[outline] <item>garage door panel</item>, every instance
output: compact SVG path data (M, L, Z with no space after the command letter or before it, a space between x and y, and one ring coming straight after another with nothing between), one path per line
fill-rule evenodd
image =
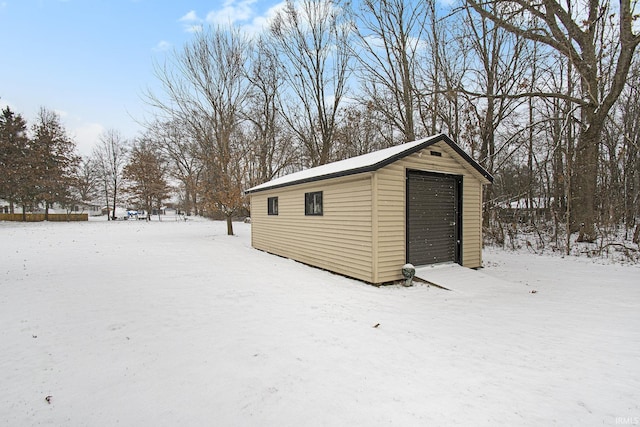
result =
M419 172L411 170L408 174L407 195L408 204L407 211L407 239L408 261L415 265L422 265L456 261L457 229L456 221L458 214L457 209L458 203L457 184L457 177Z

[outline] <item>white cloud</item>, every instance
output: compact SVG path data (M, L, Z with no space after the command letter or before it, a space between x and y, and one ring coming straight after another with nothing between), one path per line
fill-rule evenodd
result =
M264 14L260 16L256 16L248 23L241 26L242 30L249 35L255 35L259 34L267 29L270 23L278 12L282 10L286 6L284 1L276 4L267 10Z
M259 16L255 7L257 0L225 0L220 8L209 11L204 19L200 18L195 10L191 10L181 17L178 21L183 24L184 31L192 33L202 31L206 24L224 26L231 25L236 26L248 35L253 36L259 34L265 30L277 12L283 9L285 5L285 0L272 6Z
M223 25L234 24L238 22L248 22L255 14L253 7L256 0L226 0L221 9L210 11L207 15L206 20L209 24L218 25Z
M192 22L196 21L197 22L201 22L201 20L193 9L186 14L179 19L179 21L184 22Z
M203 25L201 24L197 24L195 25L184 26L185 32L191 33L195 33L203 30Z
M178 21L183 23L183 27L185 32L192 33L197 32L202 30L203 26L203 19L199 18L197 14L193 9L179 19Z
M158 52L162 52L167 51L171 49L172 45L171 43L164 40L161 40L153 49L153 51Z

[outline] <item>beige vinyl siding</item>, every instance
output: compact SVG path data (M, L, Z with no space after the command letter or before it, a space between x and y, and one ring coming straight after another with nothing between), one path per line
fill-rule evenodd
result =
M377 215L378 255L378 273L377 281L381 283L401 279L401 268L405 261L405 184L404 167L396 166L397 162L376 171L378 182L377 202L378 208Z
M450 174L463 176L463 238L462 257L463 265L472 268L481 266L481 213L482 181L486 181L475 169L444 143L440 142L395 162L375 172L378 176L377 206L378 264L377 282L384 282L402 279L400 268L406 261L406 180L406 173L408 169ZM442 157L431 156L430 151L439 151Z
M482 240L481 236L482 228L481 219L482 211L482 185L477 181L469 179L463 181L463 236L462 259L463 266L471 268L480 267L482 263L481 258L481 254Z
M383 283L401 279L401 268L406 261L406 170L419 170L463 176L462 259L464 267L481 267L481 242L482 185L489 181L445 142L439 142L418 152L398 160L376 171L262 191L251 194L252 244L255 248L372 283ZM323 191L323 216L305 216L305 192ZM267 201L268 197L278 197L278 215L267 215ZM431 150L441 152L441 157L430 155Z
M372 206L371 173L356 175L265 191L251 195L252 237L252 244L255 248L369 282L373 282L372 271ZM305 216L305 192L323 191L323 216ZM267 197L278 197L278 215L267 215Z

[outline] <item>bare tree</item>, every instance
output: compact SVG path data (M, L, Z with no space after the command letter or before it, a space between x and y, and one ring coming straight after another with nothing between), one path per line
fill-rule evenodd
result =
M359 4L359 9L355 12L357 41L354 51L358 55L359 76L364 94L376 110L381 112L397 128L405 142L416 140L416 118L418 111L418 97L417 76L421 74L421 62L418 54L421 47L427 13L426 2L408 2L401 0L365 0Z
M243 213L247 207L246 198L243 193L243 189L246 188L247 166L246 158L248 154L245 150L244 136L241 128L237 128L230 136L226 168L204 168L201 189L203 196L203 203L205 210L220 214L226 219L228 235L233 235L233 228L232 219L234 215ZM205 165L215 164L217 160L204 157ZM205 152L204 156L216 156L211 152Z
M270 180L282 173L286 168L292 164L297 153L294 145L290 143L289 133L284 128L283 120L279 112L279 96L284 84L282 72L276 53L270 48L268 40L261 38L256 42L251 64L248 71L248 78L251 83L251 90L245 114L246 120L249 124L246 140L248 144L247 150L252 159L249 165L249 186L256 185Z
M473 58L470 62L467 78L463 79L464 88L463 93L468 96L474 121L479 133L480 147L479 152L480 162L489 172L493 173L496 153L496 133L505 120L510 117L525 100L511 98L507 95L514 93L527 79L528 57L525 51L527 47L523 38L509 33L495 26L490 20L467 12L464 22L466 30L463 34L461 40L463 47L473 52ZM509 133L513 133L512 128Z
M181 183L184 193L181 197L184 211L198 215L200 211L199 205L200 195L198 190L201 178L203 163L199 157L197 144L192 138L182 122L178 120L163 122L157 121L149 124L145 137L153 143L171 163L169 174Z
M168 119L178 121L188 131L189 137L198 144L198 156L203 165L203 183L208 186L204 195L209 200L204 200L205 205L226 217L228 234L233 235L232 217L243 207L242 197L236 197L242 194L243 181L238 170L238 153L233 152L240 146L231 140L243 120L242 111L247 100L249 91L249 83L246 77L246 67L250 54L250 43L238 30L219 27L198 33L193 40L185 45L182 51L176 52L171 63L156 67L156 75L163 87L166 97L162 98L152 93L147 94L148 102L166 115Z
M160 210L164 201L169 198L171 190L167 180L168 176L168 167L167 163L149 141L143 138L137 140L134 144L130 152L129 159L123 170L123 177L129 182L124 191L131 196L131 200L136 206L145 210L147 214L146 217L150 221L150 217L155 209L158 213L158 218L161 219Z
M527 163L533 160L537 142L537 155L545 158L540 179L546 182L547 203L554 226L553 239L555 247L560 247L560 237L561 227L566 225L568 218L567 212L571 210L570 201L570 174L573 164L573 152L575 129L576 123L573 119L573 111L571 102L558 97L545 97L538 99L529 96L528 100L530 129L528 137ZM570 97L574 90L572 66L567 60L553 52L544 52L547 60L538 59L533 67L532 76L528 83L528 91L534 91L536 87L542 84L551 92L564 94ZM568 234L565 244L565 252L570 252L571 242ZM534 128L531 124L531 117L533 113L540 127ZM526 187L526 193L531 197L532 189ZM531 167L527 166L528 173L531 173Z
M461 94L466 97L472 128L476 130L472 138L479 141L479 148L478 152L480 164L492 174L497 171L496 162L499 153L503 153L503 159L512 156L510 152L521 144L520 124L507 123L516 116L516 111L526 100L507 97L525 82L529 68L526 39L508 32L497 26L491 21L467 9L463 21L463 31L458 41L460 45L458 51L469 51L469 58L467 74L461 81ZM489 213L494 203L494 185L483 191L484 224L488 227L490 218ZM500 130L506 131L500 136Z
M418 109L423 128L430 134L436 134L442 130L442 124L448 122L445 118L449 118L445 112L447 108L446 104L451 104L447 98L451 89L448 85L447 65L455 62L453 52L447 50L451 45L451 40L447 38L446 29L447 23L444 18L439 17L436 2L425 2L426 18L424 24L424 48L419 58L423 71L417 75L417 81L421 88L418 92ZM457 137L457 133L451 136Z
M119 195L123 185L123 170L127 162L128 150L128 141L122 136L120 132L114 129L106 130L100 137L98 145L94 148L93 157L96 163L101 183L102 191L105 198L108 219L112 220L116 220L116 208Z
M425 24L424 49L420 50L419 60L423 71L417 75L418 87L418 101L422 126L431 133L445 132L461 145L467 147L475 157L478 150L475 129L469 125L472 112L467 97L463 96L461 89L465 86L474 57L468 43L463 43L465 36L469 31L465 22L465 15L457 13L444 15L435 2L427 2L427 18Z
M95 159L89 158L83 158L81 161L77 171L73 186L73 190L75 194L75 198L79 201L86 203L92 203L99 197L100 191L100 177L97 165Z
M636 62L628 85L622 94L617 107L618 122L613 124L613 133L620 136L620 146L618 150L622 158L619 161L622 174L623 191L622 198L625 226L625 234L629 234L632 229L632 242L640 244L640 105L638 101L640 97L640 64Z
M289 102L286 96L281 105L287 123L302 145L311 166L321 165L331 161L337 115L344 96L350 69L350 27L345 21L346 15L330 0L302 0L298 2L287 0L282 10L274 18L270 26L271 42L279 56L287 87L287 92L293 99Z
M385 117L379 112L366 106L356 105L349 105L341 110L339 123L339 127L336 132L336 156L338 160L344 159L365 154L388 147L393 144L393 138L389 137L393 125L387 122Z
M578 241L593 241L597 238L595 229L596 211L595 200L598 170L598 148L607 116L623 90L640 36L634 32L632 2L628 0L620 0L618 10L613 10L607 0L587 0L562 2L551 0L532 2L521 0L467 0L468 5L486 18L510 32L548 46L563 55L574 67L580 79L580 96L574 97L542 91L529 95L564 97L579 106L581 127L576 148L574 183L572 194L574 219L572 228L579 228Z

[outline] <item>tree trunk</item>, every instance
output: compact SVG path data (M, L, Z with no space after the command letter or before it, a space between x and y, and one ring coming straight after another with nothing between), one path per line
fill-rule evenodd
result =
M598 161L598 149L599 135L601 135L602 126L597 124L593 124L582 131L578 139L575 154L575 163L573 179L574 182L572 200L574 201L573 206L574 229L578 229L579 233L577 241L582 242L594 242L597 236L595 226L595 196L597 183Z
M107 188L105 183L105 197L107 213L107 219L109 222L110 218L109 199Z
M493 79L489 79L490 81L487 91L487 110L485 116L481 118L482 122L481 135L480 163L489 173L494 174L495 139L494 118L494 113L495 101L493 97ZM488 186L483 192L483 226L489 227L490 223L490 216L489 214L493 207L492 201L494 190L493 186Z
M115 220L116 218L116 188L114 187L113 203L112 220Z
M404 107L405 120L404 139L405 142L411 142L416 140L414 118L414 112L413 87L411 79L411 73L408 59L405 51L403 51L401 67L402 67L402 96Z
M227 229L227 235L232 236L230 235L234 235L233 228L232 217L231 215L227 215L226 217Z
M194 190L192 197L192 200L193 206L191 211L196 217L199 213L199 211L197 203L197 192Z

